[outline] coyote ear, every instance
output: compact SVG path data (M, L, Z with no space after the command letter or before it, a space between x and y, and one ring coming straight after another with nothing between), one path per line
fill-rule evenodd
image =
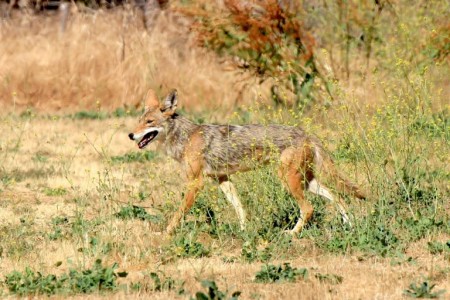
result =
M153 110L159 107L159 101L154 90L150 89L147 93L145 103L145 110Z
M161 110L164 112L165 111L175 111L175 110L177 107L177 100L178 102L177 95L177 90L175 89L173 89L167 96L165 99Z

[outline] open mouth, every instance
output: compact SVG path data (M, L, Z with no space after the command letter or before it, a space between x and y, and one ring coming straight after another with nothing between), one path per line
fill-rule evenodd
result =
M156 130L154 131L152 131L144 135L140 141L139 140L138 145L139 149L143 149L144 148L158 135L158 131Z

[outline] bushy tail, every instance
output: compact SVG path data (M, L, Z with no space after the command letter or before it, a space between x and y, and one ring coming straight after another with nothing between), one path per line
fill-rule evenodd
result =
M316 176L324 176L326 179L326 181L333 185L338 192L351 195L357 198L362 199L367 199L366 195L357 185L350 181L340 174L331 158L320 145L316 144L315 147L315 151L314 166L315 164L314 172Z

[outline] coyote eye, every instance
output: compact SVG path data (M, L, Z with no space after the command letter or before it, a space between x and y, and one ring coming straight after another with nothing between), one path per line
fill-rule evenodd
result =
M145 123L149 124L153 123L153 120L147 120L147 122Z

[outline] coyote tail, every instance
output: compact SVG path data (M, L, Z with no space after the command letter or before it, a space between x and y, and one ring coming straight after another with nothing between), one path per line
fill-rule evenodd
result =
M349 194L355 197L363 200L367 198L366 194L354 183L345 178L337 169L332 159L326 152L319 143L314 143L315 148L314 163L314 167L315 174L320 175L325 175L327 180L334 186L338 192Z

